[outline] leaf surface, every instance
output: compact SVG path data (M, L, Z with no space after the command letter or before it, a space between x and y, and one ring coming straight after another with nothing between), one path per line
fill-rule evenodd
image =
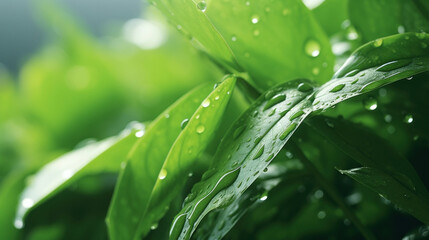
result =
M307 78L315 80L321 83L325 82L331 77L333 70L334 58L328 38L311 13L300 0L278 1L265 2L261 1L198 1L182 0L178 1L154 0L153 2L175 25L180 26L180 30L186 32L200 47L204 49L216 59L223 59L224 64L238 71L244 71L249 73L257 85L262 89L266 89L278 83L297 78ZM230 59L234 59L240 67L233 65ZM221 50L217 46L229 49L229 51Z
M122 133L117 136L111 137L98 142L90 143L80 148L63 155L46 165L34 175L30 183L24 190L21 195L16 215L16 222L23 222L26 215L32 209L79 179L83 176L103 172L115 172L119 171L121 163L126 159L126 156L140 135L144 135L144 124L136 123L129 129L125 129Z
M368 167L362 167L349 170L340 170L340 172L352 178L358 182L366 186L394 203L400 208L414 216L425 224L429 224L429 203L419 196L413 191L406 187L388 174L376 168Z
M146 235L165 213L168 209L170 203L179 193L200 154L204 151L214 134L229 100L236 81L235 77L231 76L226 78L222 84L212 91L212 86L207 86L196 89L184 96L169 108L154 121L139 142L120 176L108 214L107 221L110 239L140 239L142 235Z
M274 87L261 96L233 125L226 134L215 155L212 168L204 174L201 182L195 185L185 201L183 209L174 219L170 233L170 239L189 239L203 218L211 211L228 205L242 194L255 180L286 143L296 129L310 113L317 113L349 98L362 94L382 85L429 70L429 50L424 44L429 42L429 35L423 34L403 34L382 39L386 44L382 51L377 51L378 46L372 42L358 49L349 59L336 75L334 79L319 87L312 86L310 82L303 80L292 81ZM396 56L397 61L379 62L374 59L380 55ZM414 56L391 52L400 48L414 48ZM358 64L353 60L359 56L364 64ZM361 52L367 53L366 57Z

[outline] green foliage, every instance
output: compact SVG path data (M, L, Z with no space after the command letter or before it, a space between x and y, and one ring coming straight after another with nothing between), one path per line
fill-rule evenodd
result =
M426 1L344 0L306 1L230 1L153 0L145 21L157 21L153 12L160 11L172 25L172 30L160 24L167 37L157 49L141 49L118 37L115 41L101 43L89 35L74 19L57 6L44 2L38 8L48 27L57 28L55 40L23 65L16 85L5 69L0 71L0 237L8 239L188 239L387 239L417 239L427 237L429 220L429 179L426 174L429 145L427 102L429 59L429 7ZM174 36L177 29L184 37Z

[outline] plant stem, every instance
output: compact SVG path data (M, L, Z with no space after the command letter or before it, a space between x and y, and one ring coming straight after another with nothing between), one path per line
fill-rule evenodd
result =
M354 213L346 204L341 196L334 187L317 169L310 160L309 161L300 148L294 143L290 141L290 146L296 155L296 157L300 159L304 165L313 175L322 188L325 190L332 199L342 210L345 216L351 221L364 237L368 240L374 240L376 239L373 233L366 227L365 227Z

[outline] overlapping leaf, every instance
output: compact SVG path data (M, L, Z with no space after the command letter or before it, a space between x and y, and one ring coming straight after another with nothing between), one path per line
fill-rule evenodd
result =
M152 225L156 224L166 211L170 203L180 192L189 174L195 165L195 161L204 150L212 138L229 100L235 84L235 77L226 77L222 84L212 91L212 86L207 86L196 89L180 99L154 121L136 146L127 164L121 173L108 214L107 221L111 239L140 239L141 235L147 234Z
M429 31L429 21L428 17L429 9L429 4L424 0L349 0L349 13L350 19L357 29L363 36L366 41L373 40L377 38L383 37L397 33Z
M414 191L392 176L376 168L370 167L363 167L349 170L340 170L341 173L349 176L358 182L366 186L394 203L399 207L412 215L424 223L429 225L429 205L427 200L421 197Z
M101 172L116 172L120 169L120 165L126 158L126 156L138 138L144 134L144 124L137 123L132 125L130 129L124 130L120 135L97 142L87 144L87 145L66 154L46 165L34 176L31 182L25 189L21 195L16 216L16 223L17 227L22 227L25 215L32 209L47 199L51 197L85 175L95 174Z
M231 128L225 136L214 157L214 165L203 177L201 182L195 185L192 191L185 201L184 209L174 218L170 234L170 239L189 239L204 216L213 210L229 204L246 190L255 180L272 159L281 149L305 117L312 113L321 111L347 99L371 90L382 85L429 70L429 51L427 47L429 42L429 34L404 34L390 37L369 43L356 51L335 76L337 77L320 87L313 87L308 81L300 80L285 83L275 87L268 91L249 108ZM403 48L410 49L411 55L398 50ZM378 59L380 55L388 55L382 60Z
M198 43L200 47L229 67L239 71L243 70L249 73L260 88L266 89L278 83L297 78L306 78L318 81L322 83L327 81L331 77L333 68L334 58L330 48L329 40L310 12L300 0L278 1L265 2L261 1L218 1L182 0L178 1L154 0L153 3L182 31L192 36L193 41ZM233 64L236 61L242 69Z

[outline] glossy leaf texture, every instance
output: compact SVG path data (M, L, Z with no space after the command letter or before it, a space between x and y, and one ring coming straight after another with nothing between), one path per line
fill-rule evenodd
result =
M292 81L277 86L268 91L261 97L237 120L226 134L215 155L212 169L205 173L200 183L195 185L185 201L183 209L174 219L170 233L170 239L189 239L201 221L210 211L226 206L236 199L255 181L262 171L283 147L296 129L307 116L312 113L317 113L349 98L362 94L382 85L429 70L428 50L423 43L429 43L429 35L402 34L381 39L387 43L394 42L396 43L377 51L378 46L372 42L357 50L349 59L336 75L337 77L319 87L312 86L310 82L303 80ZM372 60L381 54L385 55L396 56L397 60L384 62ZM410 56L397 51L402 47L414 49L415 56ZM354 60L357 56L361 56L362 60L366 65L356 64ZM366 57L361 52L367 53ZM353 63L358 66L349 65ZM396 49L396 53L391 52Z
M429 6L425 0L349 0L349 12L350 20L356 28L363 36L364 40L368 41L398 33L429 31Z
M222 52L216 51L214 44L207 42L208 38L214 42L226 45L241 68L230 65L230 54L223 54L223 63L238 71L247 71L260 89L267 89L278 83L298 78L308 78L322 83L327 81L333 73L334 58L328 38L311 13L300 0L278 1L265 2L261 1L194 1L186 0L176 1L156 0L152 2L177 25L183 31L189 33L200 46L216 58Z
M416 192L410 189L395 178L376 168L368 167L362 167L349 170L340 170L341 173L350 177L378 193L385 198L391 201L401 209L409 213L424 223L429 225L429 206L428 202L417 195Z
M63 155L46 165L34 175L30 183L21 194L15 220L15 227L22 228L24 224L24 218L28 213L32 209L82 177L88 175L104 172L118 172L120 168L121 163L126 160L126 156L136 142L138 138L144 134L144 125L140 123L134 122L117 136L111 137L98 142L90 142L79 148Z
M213 212L208 215L195 235L196 239L208 239L213 240L218 239L222 239L236 224L247 212L254 209L267 200L272 192L277 188L277 192L283 192L284 190L280 185L286 182L290 182L303 176L307 175L303 166L298 159L295 159L288 157L290 153L283 149L275 158L267 168L263 170L261 174L255 182L238 198L223 210L218 212Z
M421 180L413 167L406 158L401 155L385 140L363 127L345 120L322 116L316 116L306 121L316 132L321 134L325 139L333 143L345 153L364 166L378 169L390 175L410 190L421 197L429 199L429 194Z
M180 99L157 118L149 127L146 133L136 146L127 164L121 173L108 214L107 221L110 239L139 239L150 231L152 225L155 225L168 209L170 203L179 193L186 181L188 174L193 171L197 159L210 142L226 108L235 85L236 79L232 76L228 76L215 90L211 85L197 88Z

